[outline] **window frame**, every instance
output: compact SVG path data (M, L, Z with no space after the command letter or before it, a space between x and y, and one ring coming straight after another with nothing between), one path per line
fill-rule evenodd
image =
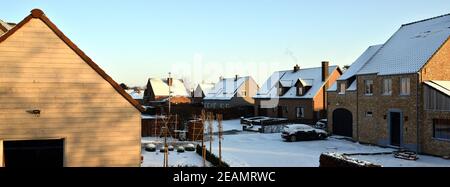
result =
M305 114L304 113L304 107L296 107L296 117L297 119L304 118ZM299 115L299 111L300 113L302 115Z
M450 141L450 132L448 132L447 134L443 134L447 137L438 137L436 129L437 124L438 125L445 126L449 126L446 128L450 129L450 119L433 119L432 129L433 133L432 135L433 139L441 140L446 141ZM438 124L436 123L442 122L444 121L444 123L447 123L445 124Z
M346 83L340 83L339 86L339 93L337 93L342 95L346 93Z
M387 79L383 79L383 84L382 95L387 96L391 96L393 94L392 83L392 79L390 78L385 78Z
M410 96L411 94L411 79L408 77L403 77L401 78L400 79L400 96ZM405 90L406 92L406 93L404 92ZM403 89L405 88L406 90Z
M374 81L371 79L366 79L368 80L364 80L364 95L369 96L373 96L374 94L374 88L373 90L374 85ZM368 92L370 89L370 93ZM371 84L368 84L369 83Z

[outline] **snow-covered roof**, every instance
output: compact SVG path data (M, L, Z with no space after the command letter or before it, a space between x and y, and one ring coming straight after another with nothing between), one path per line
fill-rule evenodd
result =
M251 82L249 83L252 84L257 85L253 78L249 76L245 76L247 77L238 77L238 79L234 78L224 78L217 83L215 85L213 89L205 96L204 100L230 100L236 95L238 90L243 86L245 86L244 84L247 80ZM255 86L255 89L257 89L257 86ZM252 88L252 86L249 87Z
M215 85L214 83L202 83L197 86L203 91L204 95L205 94L209 93L212 89L213 91L213 89Z
M166 79L155 78L151 78L150 77L149 82L153 91L156 96L169 96L169 87ZM172 84L170 88L171 94L171 96L180 96L189 97L190 95L182 81L178 79L173 79Z
M450 96L450 81L442 81L433 80L429 81L425 81L425 84L445 94L448 96Z
M293 70L281 71L274 72L269 78L263 85L260 89L257 94L254 98L308 98L313 98L324 84L322 80L322 67L318 67L314 68L309 68L301 69L295 73ZM297 91L295 85L299 81L305 86L311 86L310 90L306 94L302 96L297 96ZM280 83L284 87L291 87L283 96L279 96L277 88ZM331 75L333 71L339 67L337 66L329 66L329 74Z
M444 43L450 37L450 14L445 15L425 20L403 25L381 48L373 57L357 74L372 74L387 75L413 73L418 72Z
M356 91L357 89L357 81L353 81L353 83L345 90L350 91Z
M349 69L348 69L343 73L341 77L338 78L338 80L346 80L354 76L378 51L382 46L383 45L373 45L375 46L371 46L364 51L361 56L358 57L355 62L352 63Z
M132 98L136 100L143 99L144 93L144 91L143 90L139 90L129 89L130 90L125 90Z

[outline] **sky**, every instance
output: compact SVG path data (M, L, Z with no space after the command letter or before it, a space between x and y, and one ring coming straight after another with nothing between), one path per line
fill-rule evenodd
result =
M167 77L170 71L172 77L184 79L193 86L200 82L217 82L220 77L244 76L251 75L260 85L275 71L290 69L297 63L302 68L321 66L321 61L329 61L331 65L350 65L368 46L384 43L402 24L450 13L450 1L446 0L317 0L313 1L291 0L105 0L0 0L0 19L10 22L18 22L28 15L33 8L39 8L76 44L117 82L123 82L131 86L144 86L150 77Z

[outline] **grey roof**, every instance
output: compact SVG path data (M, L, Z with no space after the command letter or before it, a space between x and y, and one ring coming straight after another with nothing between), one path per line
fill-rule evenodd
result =
M279 71L273 73L264 84L260 89L257 94L254 98L259 99L275 98L279 98L294 99L292 98L301 99L308 99L313 98L324 84L322 80L322 67L317 67L313 68L309 68L301 69L295 73L293 70ZM306 94L302 96L297 96L296 91L295 83L299 81L306 86L311 86L310 90ZM289 89L283 96L279 96L278 93L277 88L280 83L284 87L289 87ZM329 74L331 74L340 67L337 66L329 66Z
M403 25L381 48L368 63L367 63L358 71L357 75L366 74L391 75L413 73L418 72L450 37L450 14L445 15Z
M343 74L338 80L346 80L356 75L361 68L377 53L382 46L383 45L373 45L375 46L371 46L364 51L362 55L358 57L356 61L351 64L350 68L346 70Z

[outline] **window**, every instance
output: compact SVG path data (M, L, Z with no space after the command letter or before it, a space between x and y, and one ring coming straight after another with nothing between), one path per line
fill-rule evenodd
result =
M373 95L373 80L366 80L364 81L365 83L365 95Z
M441 139L450 140L450 119L434 119L433 122L433 137L439 139Z
M401 84L400 84L401 86L400 95L410 95L410 78L401 78Z
M373 112L369 111L368 110L365 114L366 117L372 117L373 116Z
M392 79L384 79L383 82L383 95L392 95Z
M339 89L339 94L345 94L346 88L346 84L345 83L341 83Z
M296 118L304 118L304 108L302 107L297 107L296 110Z
M301 96L305 95L306 91L306 88L302 86L299 86L297 89L297 96Z
M244 90L243 90L241 95L244 97L248 96L247 95L247 92Z

